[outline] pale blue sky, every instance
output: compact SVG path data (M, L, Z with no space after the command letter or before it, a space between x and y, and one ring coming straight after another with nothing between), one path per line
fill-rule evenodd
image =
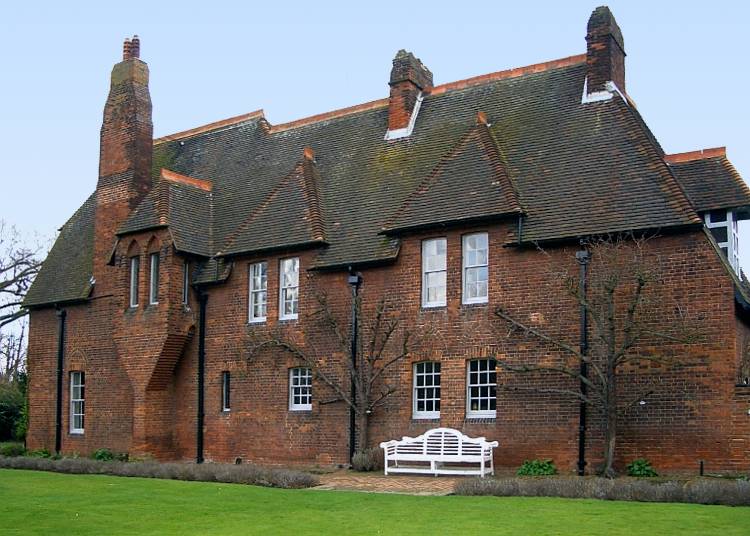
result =
M258 6L245 2L126 2L49 2L23 6L17 1L0 6L0 46L2 62L0 81L0 217L29 233L52 234L96 187L100 124L112 65L120 59L123 38L137 33L141 38L141 58L150 65L155 137L262 108L270 122L279 123L387 96L390 61L399 48L411 50L433 71L436 84L585 52L586 21L597 2L373 2L368 4L270 1ZM628 55L626 66L627 91L668 153L725 145L739 172L750 179L750 140L745 132L750 121L750 100L747 96L750 2L661 2L609 1L622 30ZM741 263L750 273L750 224L742 224Z

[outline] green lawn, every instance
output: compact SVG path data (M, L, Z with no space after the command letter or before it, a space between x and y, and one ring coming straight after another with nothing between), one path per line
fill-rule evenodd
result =
M34 471L0 470L0 534L296 534L441 534L602 535L667 535L747 535L750 524L750 508L556 499L475 497L428 497L306 490L281 490L239 485L99 476L67 475Z

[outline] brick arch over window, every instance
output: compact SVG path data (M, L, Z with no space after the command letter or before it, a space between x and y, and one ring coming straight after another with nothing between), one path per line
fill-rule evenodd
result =
M141 247L139 243L136 239L132 239L129 244L126 251L126 255L128 258L140 255L141 251Z
M87 358L86 354L83 350L76 348L68 353L67 360L68 361L67 366L68 371L85 371L87 364Z
M161 244L159 240L156 236L152 235L147 242L147 245L145 250L147 254L155 253L159 253L160 251Z

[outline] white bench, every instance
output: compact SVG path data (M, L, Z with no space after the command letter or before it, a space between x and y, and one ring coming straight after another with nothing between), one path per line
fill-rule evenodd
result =
M415 438L403 437L400 441L394 440L379 443L384 450L384 469L386 476L390 473L423 473L436 475L445 474L477 475L482 476L494 474L493 448L499 446L497 441L487 442L484 437L471 438L454 429L448 428L435 428ZM466 467L467 464L475 464L479 467ZM464 465L446 466L447 463Z

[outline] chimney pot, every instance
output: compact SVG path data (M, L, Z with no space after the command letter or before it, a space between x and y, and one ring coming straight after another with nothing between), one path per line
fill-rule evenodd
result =
M131 41L131 57L134 58L140 58L140 40L138 36L139 35L134 35Z
M129 38L125 38L123 45L123 61L129 60L131 56L132 45L130 40Z

